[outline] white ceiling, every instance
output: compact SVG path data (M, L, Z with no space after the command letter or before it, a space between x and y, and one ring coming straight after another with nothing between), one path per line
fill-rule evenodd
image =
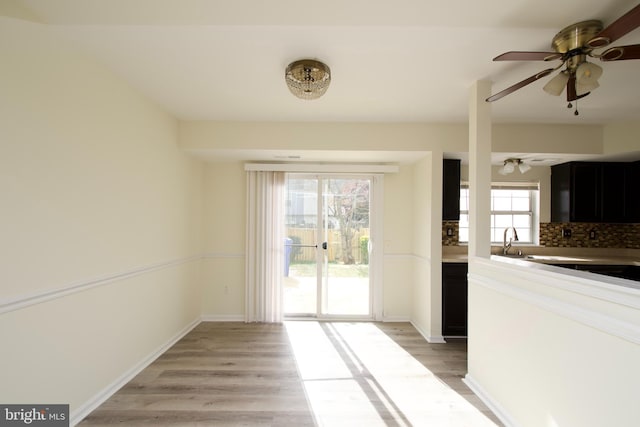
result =
M549 66L539 62L493 63L492 58L507 50L548 50L553 35L568 24L587 19L600 19L606 25L636 5L636 1L604 0L496 0L451 2L427 0L328 0L308 3L288 0L10 0L25 16L53 27L181 119L252 121L337 121L466 122L469 88L475 80L490 79L496 92ZM577 119L566 107L565 101L542 92L542 80L492 104L495 122L599 123L640 118L640 60L605 64L600 88L579 103L580 115ZM331 66L333 81L325 97L315 101L300 101L288 92L283 77L286 64L304 57L318 58ZM614 44L640 43L640 28Z
M492 80L495 93L546 68L550 64L535 62L492 62L492 57L509 50L550 50L551 37L565 26L586 19L601 19L605 26L636 5L637 0L488 0L484 1L400 0L326 0L322 3L285 0L7 0L0 12L50 26L180 119L234 121L467 122L469 90L475 80ZM565 99L543 93L544 78L492 104L494 122L599 123L640 119L640 60L605 63L600 88L579 102L580 117L567 109ZM302 101L290 95L283 80L286 64L305 57L320 59L332 68L332 84L324 97L314 101ZM619 40L615 45L640 43L640 28Z

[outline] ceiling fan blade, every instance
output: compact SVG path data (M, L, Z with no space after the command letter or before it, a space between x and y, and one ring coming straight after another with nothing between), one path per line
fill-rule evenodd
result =
M494 58L493 61L546 61L558 59L562 59L562 54L555 52L540 52L518 51L510 51L502 54Z
M593 48L598 48L603 47L617 40L626 34L640 26L640 4L639 4L611 24L586 43L587 46Z
M567 101L570 102L583 98L590 94L590 92L587 92L581 95L577 95L576 88L576 78L575 76L571 76L568 81L567 84Z
M486 102L492 102L497 100L509 94L514 92L519 89L539 79L548 75L556 69L552 68L549 68L538 73L505 89L498 93L493 95L486 99Z
M603 61L613 61L635 59L640 59L640 44L635 44L637 45L619 46L610 48L603 52L600 58Z

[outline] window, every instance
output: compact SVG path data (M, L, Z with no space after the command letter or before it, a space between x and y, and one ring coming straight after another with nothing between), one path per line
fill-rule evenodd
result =
M535 244L538 240L538 200L539 188L537 183L493 183L491 191L491 243L502 243L505 228L510 227L516 228L520 243ZM459 232L459 242L468 242L469 236L469 193L468 184L462 184L461 189Z

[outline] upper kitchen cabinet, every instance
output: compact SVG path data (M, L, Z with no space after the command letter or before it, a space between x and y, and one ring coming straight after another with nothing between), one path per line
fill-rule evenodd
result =
M626 210L626 189L631 185L627 180L627 163L603 163L602 166L601 184L602 188L601 195L601 208L602 222L617 223L630 222L631 220Z
M625 171L626 173L625 182L627 183L626 188L625 200L626 202L625 208L626 214L629 219L627 222L640 222L640 188L638 183L640 183L640 161L627 163Z
M638 209L633 193L632 185L634 174L638 174L637 170L638 166L633 167L634 163L578 162L570 162L551 167L551 185L552 189L551 200L551 221L556 222L604 222L613 223L638 222Z
M442 202L443 206L442 213L442 219L445 221L458 221L460 217L460 188L461 164L460 160L452 159L443 159L443 198Z

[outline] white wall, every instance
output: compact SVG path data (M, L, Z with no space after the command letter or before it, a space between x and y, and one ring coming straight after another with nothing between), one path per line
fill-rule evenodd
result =
M640 123L636 121L634 122L627 122L611 124L604 126L603 136L604 142L604 154L617 155L629 152L635 152L637 155L640 150Z
M207 164L205 175L205 223L204 230L203 291L202 302L204 318L212 320L240 320L244 318L245 264L246 173L242 162L215 162ZM384 182L384 217L383 258L384 262L383 293L383 319L409 321L411 313L414 256L413 249L413 166L402 166L398 174L386 174Z
M307 150L340 152L339 161L346 161L346 155L351 153L382 152L403 152L416 153L415 159L420 158L422 153L446 146L448 151L459 152L467 151L468 143L467 126L462 124L385 123L341 123L229 122L189 121L180 123L180 146L186 150L205 155L222 156L235 151L249 151L262 150L303 152Z
M4 403L70 403L73 417L80 416L142 363L200 319L199 295L202 168L199 162L187 157L177 146L177 121L139 95L102 67L75 53L46 28L0 17L0 135L0 187L2 219L0 223L0 356L0 401Z
M590 154L603 154L603 127L599 125L523 124L493 124L492 129L492 140L491 144L492 152L497 153L503 152L510 153L518 152L529 153Z
M216 320L244 320L245 305L244 301L245 289L246 201L246 173L242 162L220 162L206 165L204 194L205 205L204 222L204 239L202 312L205 319Z
M469 268L469 300L468 383L500 415L507 425L523 427L555 426L635 426L640 418L640 408L637 403L640 379L640 289L622 286L635 283L612 277L596 283L587 273L540 265L528 268L518 264L530 264L523 261L509 260L505 262L475 258Z
M432 198L432 186L439 186L441 191L442 180L435 181L432 172L437 156L429 155L414 165L413 184L413 241L412 248L414 259L414 269L411 321L424 337L430 341L437 342L442 340L440 320L441 307L441 286L439 278L441 256L434 256L432 252L432 239L437 239L437 247L441 246L441 202L435 204ZM438 225L438 235L432 235L432 223L434 219ZM442 171L442 157L439 161L439 170ZM439 215L434 215L434 210L440 210Z
M411 317L413 294L414 272L413 238L414 234L413 221L414 188L413 165L402 165L398 174L389 174L385 176L384 185L384 274L383 282L384 292L384 319L389 320L399 320L408 321Z

